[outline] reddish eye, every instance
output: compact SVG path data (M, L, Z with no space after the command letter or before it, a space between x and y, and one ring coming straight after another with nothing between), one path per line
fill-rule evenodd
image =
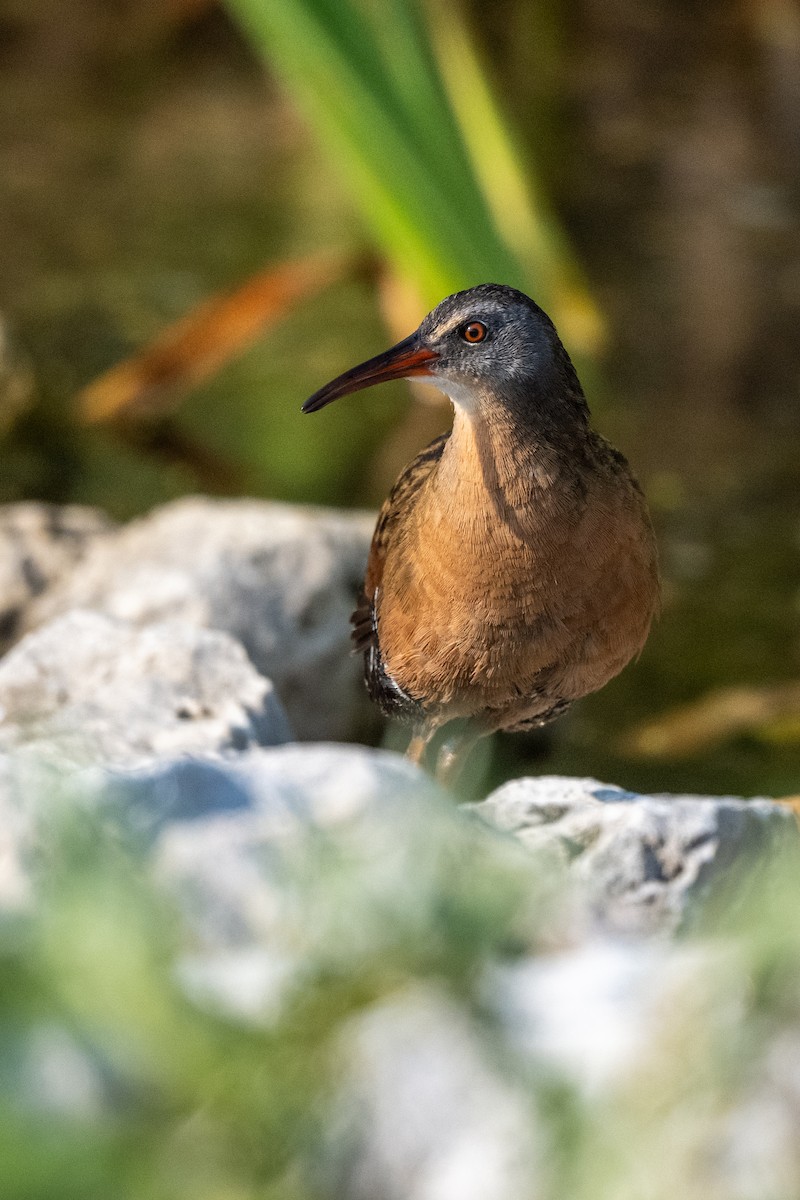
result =
M473 344L478 343L484 340L487 334L487 328L483 323L475 321L470 323L463 327L460 331L462 338L469 343Z

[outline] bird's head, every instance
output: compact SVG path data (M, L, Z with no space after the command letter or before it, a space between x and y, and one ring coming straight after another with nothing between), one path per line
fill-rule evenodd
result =
M417 330L394 347L335 378L306 401L302 412L315 412L337 398L384 381L403 378L427 381L450 397L457 407L470 414L500 406L518 410L539 405L563 404L566 410L586 416L585 402L574 369L550 319L527 295L505 285L485 284L449 296L424 318Z

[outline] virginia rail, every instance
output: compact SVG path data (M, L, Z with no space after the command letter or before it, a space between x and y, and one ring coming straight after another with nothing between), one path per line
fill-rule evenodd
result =
M437 777L452 781L475 739L499 730L520 731L542 726L615 676L643 648L659 599L657 551L644 497L623 456L589 426L589 411L577 375L550 319L529 297L510 287L486 283L446 298L400 344L337 377L305 402L303 412L315 412L339 397L387 380L412 377L428 380L451 399L455 411L452 430L436 439L403 471L379 514L362 591L353 619L355 647L364 652L368 691L384 712L413 726L408 756L421 762L432 739L445 726L436 764Z

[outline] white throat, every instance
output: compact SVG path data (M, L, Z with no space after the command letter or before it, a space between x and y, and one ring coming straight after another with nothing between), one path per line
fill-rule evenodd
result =
M460 409L465 413L470 415L475 413L479 407L479 398L475 388L463 383L442 377L438 377L430 381Z

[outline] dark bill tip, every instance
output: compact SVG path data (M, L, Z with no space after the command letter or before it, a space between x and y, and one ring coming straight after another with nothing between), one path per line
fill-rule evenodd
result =
M387 351L347 371L314 393L302 406L302 413L316 412L336 399L385 381L411 377L431 375L430 364L439 357L436 352L420 344L417 334L413 334Z

